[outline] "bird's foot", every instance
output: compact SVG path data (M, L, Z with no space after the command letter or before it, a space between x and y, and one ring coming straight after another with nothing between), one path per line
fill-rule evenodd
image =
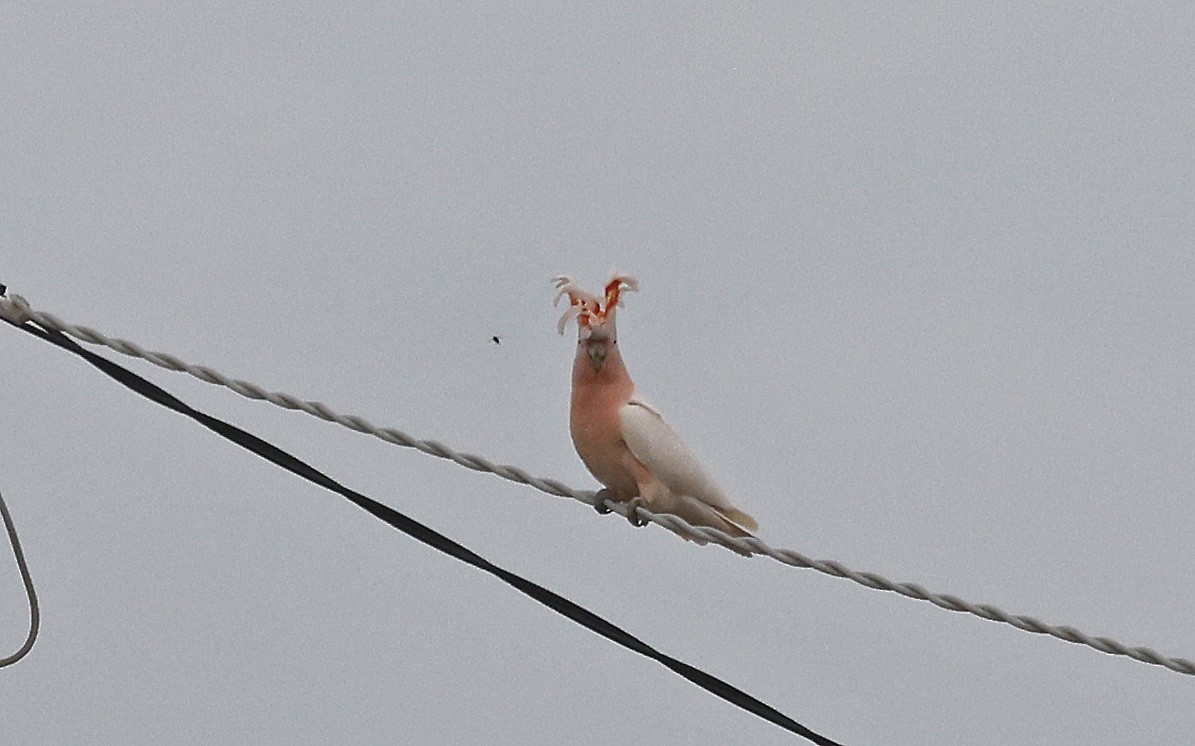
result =
M607 488L603 488L596 493L593 508L600 514L608 514L613 510L606 505L606 501L613 498L613 493Z
M629 522L636 527L642 527L647 525L649 521L638 516L637 509L642 506L645 506L646 502L642 496L636 496L627 502L627 517Z

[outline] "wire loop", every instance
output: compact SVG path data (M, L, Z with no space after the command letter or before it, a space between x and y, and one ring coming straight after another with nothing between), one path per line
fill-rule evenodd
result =
M26 562L23 550L18 537L15 525L2 494L0 494L0 517L3 521L25 589L30 610L30 623L29 630L26 640L16 652L9 656L0 659L0 668L6 667L16 663L26 656L32 649L38 635L40 624L40 611L34 584Z

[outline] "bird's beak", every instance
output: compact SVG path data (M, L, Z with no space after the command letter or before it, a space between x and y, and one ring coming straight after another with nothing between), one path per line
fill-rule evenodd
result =
M596 372L601 372L608 352L606 343L591 343L587 345L587 350L592 366Z

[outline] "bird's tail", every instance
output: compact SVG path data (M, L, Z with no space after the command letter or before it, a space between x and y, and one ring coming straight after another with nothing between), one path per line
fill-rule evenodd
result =
M673 512L695 526L708 526L722 531L730 536L738 538L754 537L745 527L757 528L758 524L752 517L734 508L728 509L717 508L692 498L684 498L669 512ZM678 534L687 539L702 545L708 543L701 539ZM735 552L749 557L752 552L731 548Z
M759 527L758 522L751 516L736 508L730 508L728 509L720 508L715 509L725 518L729 521L748 531L756 531Z

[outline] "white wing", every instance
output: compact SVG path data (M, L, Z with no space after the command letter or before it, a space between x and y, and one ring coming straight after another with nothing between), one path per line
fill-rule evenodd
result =
M632 454L661 482L675 494L692 497L717 508L737 511L717 484L705 471L695 456L657 410L645 401L636 392L620 411L620 420L623 438Z

